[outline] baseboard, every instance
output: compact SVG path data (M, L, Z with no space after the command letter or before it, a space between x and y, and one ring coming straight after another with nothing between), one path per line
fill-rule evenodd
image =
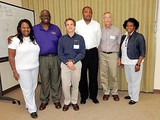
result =
M16 85L6 90L2 91L2 95L6 94L20 87L19 83L18 85ZM149 93L160 94L160 90L158 89L154 89L154 91L153 92L149 92ZM40 80L39 82L38 80L38 84L41 84ZM128 91L126 90L119 90L122 91ZM100 87L99 90L102 90Z
M2 95L4 95L20 87L19 83L18 85L16 85L10 88L3 91L2 90Z
M156 94L160 94L160 90L158 89L154 89L154 93Z
M2 90L2 95L4 95L20 87L19 83L18 85L16 85L10 88L3 91ZM40 84L42 83L38 81L38 84Z

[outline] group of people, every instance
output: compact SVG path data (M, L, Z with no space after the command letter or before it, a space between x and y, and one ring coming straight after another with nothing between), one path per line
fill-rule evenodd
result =
M129 104L132 105L138 102L139 98L140 84L143 66L143 60L145 56L145 41L143 35L135 31L139 28L139 23L135 18L130 18L124 22L123 26L126 31L125 35L121 36L120 29L112 25L112 14L109 12L104 13L103 20L105 25L102 31L100 25L96 20L92 20L92 11L91 7L87 6L82 9L82 20L75 22L75 20L71 18L67 18L64 22L67 34L62 36L61 32L58 26L50 23L51 17L49 10L42 10L40 14L41 22L33 27L32 26L29 20L25 19L20 20L17 27L17 35L8 38L9 43L8 48L9 62L15 79L19 81L26 105L26 107L32 118L38 118L35 100L35 90L37 86L37 80L38 72L39 70L41 81L41 86L40 95L41 105L39 106L39 110L44 110L49 103L50 95L56 109L60 109L62 107L60 102L62 91L64 95L64 104L62 110L67 111L71 105L75 111L79 111L78 98L78 92L80 92L80 98L81 96L80 104L85 104L87 99L89 98L96 104L100 103L97 98L98 90L98 83L97 79L98 71L98 64L100 67L100 78L104 93L103 100L108 100L111 94L115 101L119 101L120 99L118 95L118 83L117 72L118 66L124 67L128 86L128 96L125 96L125 99L130 99Z

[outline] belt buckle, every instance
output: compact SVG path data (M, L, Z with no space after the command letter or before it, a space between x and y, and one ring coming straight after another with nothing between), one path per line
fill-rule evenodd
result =
M57 55L58 54L50 54L47 56L52 57L53 57Z
M48 57L53 57L54 55L53 54L49 54Z
M112 54L114 52L105 52L108 54Z

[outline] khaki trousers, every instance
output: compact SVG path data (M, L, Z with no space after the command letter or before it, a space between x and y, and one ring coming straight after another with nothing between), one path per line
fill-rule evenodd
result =
M117 90L118 92L118 87L117 72L118 69L117 64L118 54L116 53L107 54L107 53L100 52L100 78L102 87L105 95L109 95L111 91L112 96L113 95L117 95L118 94Z
M69 105L70 103L75 104L77 103L78 98L78 94L79 90L78 89L80 78L81 73L81 69L82 65L80 61L75 64L76 70L73 71L69 69L68 68L62 61L61 66L61 74L62 82L62 86L64 97L64 103L65 105Z

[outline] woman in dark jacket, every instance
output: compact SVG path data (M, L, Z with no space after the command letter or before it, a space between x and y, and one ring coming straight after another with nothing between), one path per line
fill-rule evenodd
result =
M129 18L128 20L124 21L123 27L127 30L126 31L125 35L122 36L120 46L119 57L118 61L118 65L123 67L124 65L126 79L128 84L128 96L123 97L126 99L130 99L129 104L132 105L138 102L139 99L140 85L142 75L143 63L145 55L145 40L142 34L141 34L135 31L139 28L139 22L134 18Z

